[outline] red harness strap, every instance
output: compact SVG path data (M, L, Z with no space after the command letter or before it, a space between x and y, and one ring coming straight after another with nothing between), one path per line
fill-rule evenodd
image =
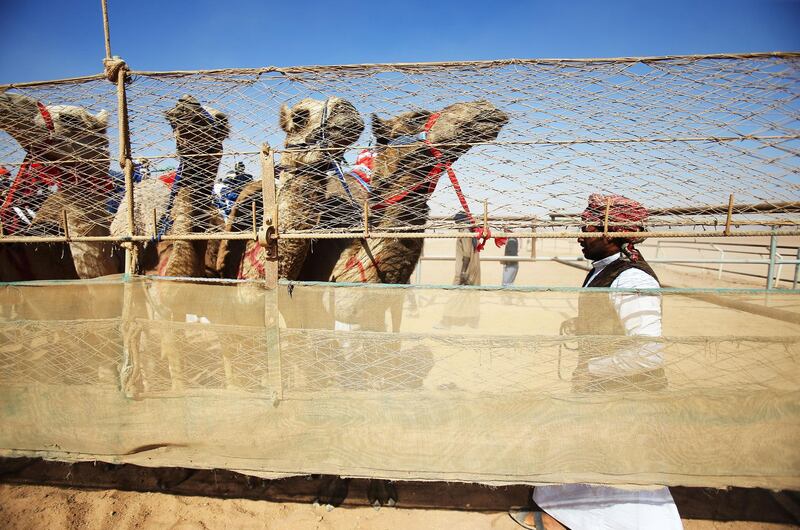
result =
M251 249L244 254L244 261L247 261L250 265L256 269L259 275L259 278L266 278L266 273L264 265L261 259L259 259L261 252L265 250L259 245L254 245ZM238 279L245 279L243 272L244 268L240 267Z
M42 117L48 130L55 133L54 124L52 118L46 106L42 103L37 101L37 106Z
M390 205L398 203L411 193L423 190L429 196L434 192L442 172L446 172L462 208L467 215L472 226L477 226L454 170L450 161L444 160L441 151L432 145L427 136L429 132L440 116L440 113L432 113L424 127L425 137L423 141L427 145L436 161L426 177L417 185L412 188L403 191L371 207L373 211L382 209ZM484 247L491 235L490 231L478 226L475 230L478 243L475 249L480 252Z
M345 266L345 270L348 271L356 267L357 267L359 271L360 279L361 283L367 283L366 273L366 269L363 263L357 258L357 254L352 254L348 260ZM373 263L370 263L369 266L373 266L377 269L379 260L377 256L376 256Z
M7 234L12 234L18 230L20 218L10 210L17 201L23 201L36 195L41 188L54 186L61 186L63 173L58 167L29 162L32 157L28 154L20 166L17 174L10 187L0 208L0 214Z

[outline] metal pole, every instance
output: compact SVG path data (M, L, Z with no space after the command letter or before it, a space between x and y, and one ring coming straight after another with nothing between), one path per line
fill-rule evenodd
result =
M777 237L773 231L770 240L770 252L766 284L766 289L771 290L773 287L773 276L775 267L775 263L777 251Z
M422 266L424 255L424 250L425 248L423 244L423 247L421 251L420 257L417 263L416 270L416 278L415 283L417 284L421 284ZM799 251L799 256L800 254L800 249Z
M795 266L795 271L792 285L792 289L797 289L798 279L800 279L800 247L798 247L796 258L798 262Z
M718 272L717 276L719 280L720 279L722 278L724 258L724 249L719 248L717 245L713 244L709 245L714 249L720 252L720 258Z

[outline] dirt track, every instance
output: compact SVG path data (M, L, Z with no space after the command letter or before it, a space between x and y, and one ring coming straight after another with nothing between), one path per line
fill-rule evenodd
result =
M221 498L110 490L96 491L46 486L16 485L0 485L0 526L9 529L49 528L79 529L86 528L117 528L122 529L167 528L177 529L216 528L368 529L413 528L450 529L482 529L513 530L519 528L509 518L505 510L473 511L450 509L419 509L385 508L377 511L368 506L345 506L330 511L308 503L273 502L262 500ZM708 515L716 520L684 518L684 528L696 530L738 530L751 529L780 530L798 527L788 523L762 522L768 520L791 521L791 516L774 503L770 506L758 505L768 494L762 491L753 496L749 520L725 521L734 513L722 511ZM692 512L692 503L708 507L707 492L696 490L675 493L680 510Z

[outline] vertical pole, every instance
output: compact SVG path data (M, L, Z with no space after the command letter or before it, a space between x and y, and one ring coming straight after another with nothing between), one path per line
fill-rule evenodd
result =
M278 272L278 260L276 255L274 259L267 259L264 264L265 270L265 330L266 338L268 379L273 406L277 406L283 398L281 349L280 344L279 321L279 293L277 288ZM262 204L263 208L262 223L262 229L266 230L268 226L274 227L274 234L279 235L278 229L279 225L276 196L274 167L275 163L274 152L267 143L262 145L260 154L262 183ZM273 244L277 247L278 242L276 239ZM267 238L271 235L267 230Z
M125 183L125 198L127 210L127 218L128 236L132 237L134 233L134 214L133 175L134 169L131 156L127 102L125 84L127 76L127 68L123 66L118 71L116 80L117 88L119 144L119 163L124 173ZM130 276L135 269L133 245L126 245L125 272L126 277Z
M800 278L800 248L799 246L796 255L796 260L799 262L795 264L795 271L792 286L792 290L797 288L798 281Z
M734 202L734 194L730 194L725 226L724 233L725 236L731 236L731 229L732 217Z
M106 59L111 59L110 33L108 19L107 0L101 0L103 21L104 27L105 45Z
M774 232L775 230L773 227L773 233L770 237L770 254L767 275L766 287L769 291L773 288L773 277L775 266L776 257L777 251L777 236Z
M263 207L262 228L266 228L271 225L275 230L275 235L278 235L278 228L277 207L274 171L275 163L274 152L269 145L265 143L262 147L260 154L261 164L262 186L262 203ZM278 270L278 258L267 260L265 264L265 280L267 288L272 289L277 288ZM277 246L277 240L273 242Z
M537 249L536 251L537 238L532 236L531 240L531 244L530 257L534 259L537 257ZM536 222L535 224L536 219L534 218L531 223L531 232L535 232L536 230Z
M423 246L420 257L417 263L416 272L415 277L416 275L415 282L416 284L420 284L421 282L422 267L423 263L424 251L424 244Z
M127 65L117 57L111 58L111 51L106 4L106 0L102 0L106 47L105 71L109 81L116 83L117 93L117 108L118 126L119 162L124 174L125 182L125 198L127 210L127 235L132 238L134 230L133 163L131 157L131 148L127 99L125 84L127 80ZM136 267L136 248L130 239L124 246L125 250L125 267L121 321L122 347L122 360L120 372L120 388L127 394L132 393L132 378L137 371L139 362L138 349L138 334L134 328L133 313L133 286L131 280Z
M364 238L370 238L370 212L369 203L368 199L365 199L363 205L364 230Z

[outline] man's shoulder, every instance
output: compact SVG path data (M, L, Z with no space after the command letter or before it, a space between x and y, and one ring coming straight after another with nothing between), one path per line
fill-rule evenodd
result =
M635 267L631 267L622 271L612 283L610 288L631 289L647 289L660 287L658 280L643 270Z

